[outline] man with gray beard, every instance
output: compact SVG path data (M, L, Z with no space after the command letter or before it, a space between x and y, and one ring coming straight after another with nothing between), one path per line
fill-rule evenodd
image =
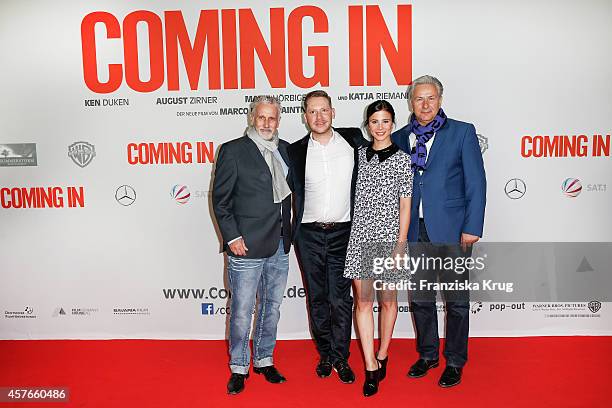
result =
M249 118L249 126L244 136L223 144L217 157L212 197L214 211L222 237L224 249L228 258L228 275L231 294L231 312L229 322L229 344L231 376L226 389L230 395L240 393L249 374L250 358L249 338L252 321L252 311L258 298L253 346L254 350L253 366L255 374L263 374L269 383L282 383L286 381L274 365L273 356L281 305L287 281L291 231L291 193L286 179L288 172L287 142L278 138L281 107L276 97L257 96L252 103Z

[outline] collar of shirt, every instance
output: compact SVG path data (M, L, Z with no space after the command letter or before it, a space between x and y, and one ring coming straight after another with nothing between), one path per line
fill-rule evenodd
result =
M416 144L416 136L415 134L411 132L409 136L409 140L410 148L412 149ZM427 145L428 149L430 148L436 135L436 133L434 133L434 134L426 143L426 147Z
M328 143L324 145L313 138L312 133L310 133L310 136L309 143L311 147L322 148L323 148L329 145L334 144L339 142L338 138L342 137L334 130L333 129L332 135Z

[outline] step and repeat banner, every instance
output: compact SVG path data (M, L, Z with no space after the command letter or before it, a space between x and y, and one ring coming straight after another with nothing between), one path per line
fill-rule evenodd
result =
M0 339L111 338L224 339L230 295L210 198L216 154L221 144L244 134L249 102L258 94L273 94L282 101L281 137L291 142L307 134L301 110L303 94L321 87L333 97L336 126L360 126L366 105L377 99L388 99L397 111L397 126L404 126L409 116L405 90L413 78L426 74L437 76L445 85L443 106L448 116L475 124L487 172L488 190L484 241L494 243L580 243L574 255L524 261L521 250L511 251L504 263L522 277L562 266L580 283L610 274L610 252L605 244L612 241L612 140L612 47L612 4L604 1L560 2L555 1L507 2L434 0L392 1L164 1L3 1L0 5L0 308ZM471 336L588 335L612 334L612 308L599 290L575 297L473 298ZM279 339L310 337L301 275L293 254L279 329ZM401 295L396 337L415 336L405 294ZM439 304L439 318L444 321L444 306ZM589 253L589 242L600 248Z

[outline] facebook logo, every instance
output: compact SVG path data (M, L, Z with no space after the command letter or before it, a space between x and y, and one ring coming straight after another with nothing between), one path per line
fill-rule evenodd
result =
M214 305L211 303L202 303L201 306L202 311L202 315L213 315L214 313Z

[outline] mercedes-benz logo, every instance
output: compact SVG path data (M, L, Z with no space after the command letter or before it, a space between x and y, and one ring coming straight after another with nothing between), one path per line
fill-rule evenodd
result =
M513 199L520 199L525 195L526 191L526 183L522 180L517 178L513 178L508 181L505 186L504 191L508 198Z
M126 185L121 185L116 191L115 197L118 203L124 206L128 206L134 203L136 199L136 193L134 189L130 186Z

